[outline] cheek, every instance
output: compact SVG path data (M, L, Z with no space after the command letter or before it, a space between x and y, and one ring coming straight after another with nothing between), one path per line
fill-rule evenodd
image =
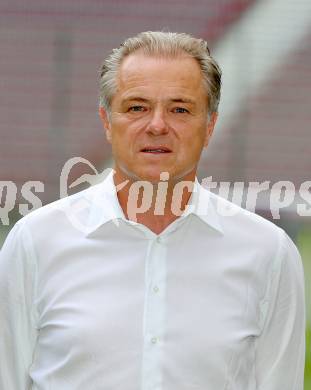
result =
M131 142L129 143L135 142L135 140L139 134L144 128L145 124L143 119L139 119L127 118L128 119L123 119L118 121L118 124L113 127L113 132L115 136L116 139L118 139L118 142Z
M201 150L204 146L205 138L205 132L202 128L200 131L192 132L194 131L189 131L189 127L188 130L183 133L182 141L183 149L192 153L197 150Z
M128 159L132 158L135 148L136 137L135 134L128 129L122 128L124 129L114 129L113 133L112 134L112 152L115 157L123 159Z
M123 130L128 130L132 132L144 128L148 123L150 119L149 120L149 116L146 112L142 114L138 113L137 114L133 113L133 115L124 116L124 117L118 119L117 123L117 127Z

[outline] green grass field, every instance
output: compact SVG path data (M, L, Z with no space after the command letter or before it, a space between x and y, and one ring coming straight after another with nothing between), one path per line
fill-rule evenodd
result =
M311 390L311 352L310 348L311 338L311 331L310 327L307 331L306 337L307 345L306 357L305 374L305 390Z
M308 325L306 336L306 354L305 377L305 390L311 390L311 298L310 300L311 294L311 229L310 227L302 229L298 235L297 244L303 260L304 265L305 277L306 306L307 310L307 321Z

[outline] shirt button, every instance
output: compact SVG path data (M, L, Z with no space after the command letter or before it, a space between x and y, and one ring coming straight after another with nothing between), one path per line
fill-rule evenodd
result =
M156 337L152 337L151 339L151 343L154 344L156 344L158 342L158 338Z
M157 293L159 292L159 287L158 286L154 286L153 289L154 292Z
M157 244L158 243L161 243L162 240L160 236L159 235L156 239Z

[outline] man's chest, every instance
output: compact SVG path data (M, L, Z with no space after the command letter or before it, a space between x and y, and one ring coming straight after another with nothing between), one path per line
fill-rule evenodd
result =
M204 366L220 372L237 369L231 366L245 364L244 371L248 369L247 365L253 356L253 342L259 331L261 289L256 289L258 275L250 265L251 259L242 261L226 250L208 251L206 246L196 247L195 251L185 244L154 240L136 242L134 251L132 244L102 243L79 248L74 247L47 262L39 274L38 289L38 306L40 317L39 350L48 349L55 360L68 355L68 366L72 355L84 362L96 364L105 372L109 372L116 366L133 367L133 372L137 373L156 362L163 367L175 367L171 371L183 378L201 378L205 384ZM243 363L237 361L243 355Z

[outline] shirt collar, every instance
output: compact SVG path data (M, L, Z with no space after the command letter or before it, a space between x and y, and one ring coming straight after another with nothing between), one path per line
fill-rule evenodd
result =
M189 203L185 211L182 215L183 218L191 214L196 216L200 218L203 222L219 232L223 234L224 233L220 217L217 212L217 207L214 195L208 190L202 186L200 184L197 178L195 180L194 187Z
M112 221L117 224L122 220L135 225L137 223L127 220L119 203L117 196L116 188L113 179L113 169L102 182L93 187L92 195L90 203L90 210L87 225L88 227L86 233L87 236L95 231L101 226L110 221ZM200 218L203 222L219 232L223 234L223 228L217 210L215 201L212 193L200 185L197 178L196 178L193 191L188 205L180 218L184 218L192 214Z

